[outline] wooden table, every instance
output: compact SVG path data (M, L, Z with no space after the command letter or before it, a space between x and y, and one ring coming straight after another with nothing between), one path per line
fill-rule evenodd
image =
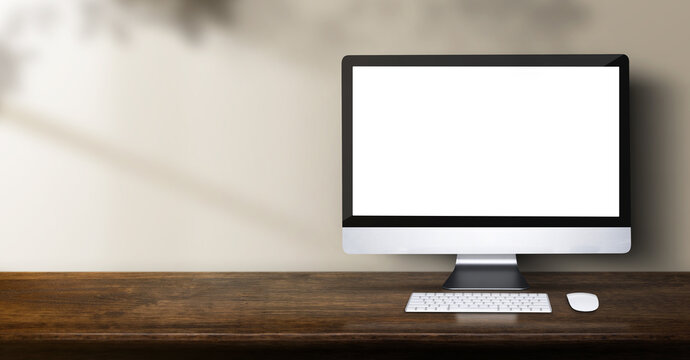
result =
M480 314L404 313L404 307L412 291L438 291L448 273L0 273L0 358L127 358L185 358L202 355L206 358L248 357L343 358L359 357L424 358L431 356L460 356L464 358L504 355L514 358L532 358L538 355L563 358L602 357L610 359L648 356L679 357L690 354L690 273L525 273L532 287L529 292L548 292L553 310L552 314ZM568 306L565 294L576 291L592 292L599 296L600 308L594 313L577 313Z

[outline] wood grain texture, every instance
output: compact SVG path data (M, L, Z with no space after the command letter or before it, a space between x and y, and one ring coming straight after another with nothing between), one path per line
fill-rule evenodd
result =
M0 273L0 355L10 356L43 347L95 349L153 348L157 346L167 349L182 347L189 349L212 348L227 350L254 349L282 351L286 349L344 349L360 351L388 348L390 354L403 349L417 349L426 353L430 349L504 349L517 348L546 349L569 348L599 352L601 348L635 349L639 351L664 351L681 352L690 348L690 273L525 273L532 287L528 292L547 292L554 312L550 314L482 314L404 313L404 307L412 291L438 291L447 274L443 273ZM564 294L576 291L592 292L599 296L600 308L594 313L579 313L570 309Z

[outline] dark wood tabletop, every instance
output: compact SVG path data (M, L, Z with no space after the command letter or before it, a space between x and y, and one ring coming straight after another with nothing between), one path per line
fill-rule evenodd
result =
M128 349L139 355L142 350L156 349L166 357L214 348L214 354L311 354L320 358L324 354L376 352L398 357L440 351L483 354L487 351L511 352L521 348L517 354L546 350L552 352L582 350L594 355L610 350L613 354L679 355L690 349L690 273L525 273L532 287L527 292L548 292L553 310L551 314L486 314L404 313L404 307L412 291L438 292L447 273L268 273L0 273L0 358L40 355L48 351L56 357L74 358L75 354L102 352L99 356L116 354L118 349ZM600 308L592 313L579 313L568 307L566 293L579 291L595 293L599 297Z

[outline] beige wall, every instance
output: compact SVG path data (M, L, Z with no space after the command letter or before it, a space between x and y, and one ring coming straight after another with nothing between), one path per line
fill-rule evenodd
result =
M633 163L633 248L629 255L569 256L521 256L522 270L690 270L690 121L690 52L687 45L689 1L259 1L138 1L3 1L0 6L0 270L450 270L453 256L411 256L345 255L340 248L340 59L345 54L516 53L627 53L631 58Z

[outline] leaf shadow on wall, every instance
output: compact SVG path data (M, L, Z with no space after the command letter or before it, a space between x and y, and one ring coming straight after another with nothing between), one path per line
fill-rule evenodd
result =
M486 53L485 49L519 53L566 50L572 34L586 23L589 17L588 9L576 0L565 0L556 2L536 0L490 0L376 1L358 0L319 2L308 1L228 0L179 0L163 1L141 0L108 0L78 2L73 10L78 13L80 34L85 41L103 37L125 44L136 39L137 31L143 27L159 27L191 44L202 43L207 32L212 29L240 38L301 63L337 70L339 58L350 53ZM3 42L23 31L34 30L48 32L66 17L53 2L18 7L17 11L4 15L0 39L0 100L11 82L21 79L21 62L25 60Z
M40 57L42 49L25 49L12 42L14 36L28 34L39 36L42 31L50 31L62 21L66 21L64 9L56 9L55 3L34 4L18 6L18 10L4 17L0 37L0 110L4 116L3 122L11 122L23 129L69 148L89 155L124 172L135 174L191 198L222 209L229 214L281 232L285 236L303 241L320 241L324 236L317 229L273 208L268 204L262 204L244 195L240 189L235 190L218 187L191 173L174 166L149 159L141 154L134 153L119 145L106 143L77 128L67 127L61 119L29 109L3 105L4 96L21 85L23 67L34 58ZM105 36L126 48L128 40L136 35L137 25L151 22L168 28L187 42L199 41L208 26L225 26L230 20L229 8L234 1L208 0L204 1L184 0L165 2L140 0L126 1L116 0L112 1L84 2L77 7L83 21L79 23L83 42L88 42L99 36Z

